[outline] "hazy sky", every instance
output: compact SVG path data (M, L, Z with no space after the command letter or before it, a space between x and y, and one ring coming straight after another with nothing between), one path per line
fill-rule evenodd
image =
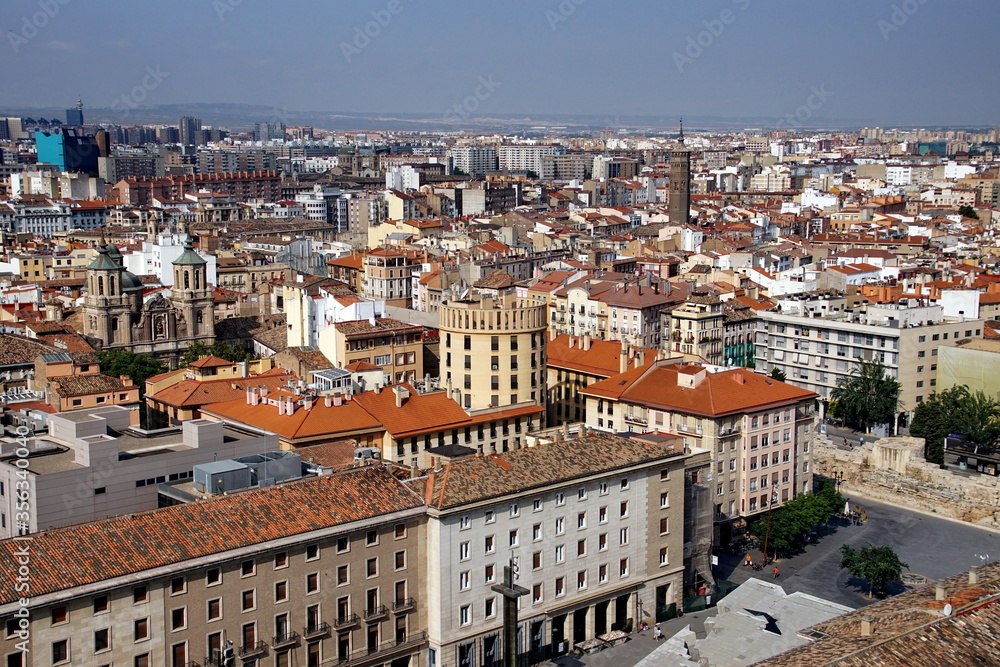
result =
M300 110L442 113L475 106L475 113L534 114L555 113L624 114L783 118L796 112L814 122L856 119L883 124L1000 124L997 64L1000 60L1000 3L995 0L698 0L536 0L377 0L373 2L322 0L2 0L0 12L8 43L0 45L0 105L69 107L80 92L89 108L136 103L241 102Z

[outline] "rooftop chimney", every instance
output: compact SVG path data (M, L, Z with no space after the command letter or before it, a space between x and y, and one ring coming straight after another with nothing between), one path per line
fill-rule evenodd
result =
M971 586L979 583L978 569L976 567L972 567L969 572L969 578L968 582Z
M298 406L296 399L292 397L287 397L286 414L290 415L294 414Z
M326 394L324 397L324 406L328 408L332 406L333 402L333 398L331 394Z
M864 637L869 637L873 635L874 631L874 620L870 617L866 616L861 618L861 635Z
M252 406L256 406L260 403L260 399L257 387L252 387L247 387L246 394L246 398L247 404Z
M393 387L393 392L395 396L395 404L396 408L401 408L405 403L409 397L409 390L405 387L401 385L397 385Z
M581 346L583 350L588 351L591 346L591 337L589 333L585 333L582 338Z
M947 598L947 593L946 589L944 585L938 584L935 588L935 600L943 600Z

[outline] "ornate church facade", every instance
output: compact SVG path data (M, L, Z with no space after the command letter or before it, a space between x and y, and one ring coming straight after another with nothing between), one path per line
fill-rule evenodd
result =
M136 276L125 269L120 252L113 244L100 246L96 257L87 270L87 292L83 307L84 334L102 341L104 349L124 348L136 353L151 354L176 368L181 357L191 344L198 341L210 346L214 340L214 304L212 288L207 282L207 262L195 252L189 239L183 252L173 263L174 283L167 298L161 292L144 301L142 284Z

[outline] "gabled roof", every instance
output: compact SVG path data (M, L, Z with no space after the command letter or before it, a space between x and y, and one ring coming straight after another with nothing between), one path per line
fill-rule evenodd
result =
M200 558L258 544L263 551L269 541L421 507L421 500L382 466L371 466L348 472L288 483L161 509L36 533L31 540L33 597L148 571L154 568L181 565ZM19 541L0 540L0 578L11 582L17 577ZM15 602L18 595L9 585L0 594L0 604Z
M569 347L570 337L566 334L560 334L553 340L548 341L546 349L547 361L550 367L575 370L594 375L608 377L620 373L621 341L591 340L589 350L583 350L581 340L573 347ZM657 350L650 348L645 350L644 367L652 364L657 359ZM629 369L639 364L637 356L627 362Z
M298 407L292 415L278 415L278 407L267 403L265 398L258 406L249 405L244 397L204 406L203 413L269 431L288 441L305 439L333 437L342 434L345 438L357 433L379 432L383 430L380 422L353 400L345 401L342 405L326 407L323 399L315 399L311 408Z
M646 370L632 371L600 381L580 391L585 394L616 399L622 402L642 405L684 413L713 417L762 410L769 406L789 405L816 397L815 393L763 376L743 368L717 372L707 372L696 386L683 386L678 380L678 374L691 375L706 370L698 364L680 364L673 360L661 360Z
M179 408L192 408L241 398L245 401L246 388L251 387L265 387L270 391L275 391L296 377L292 374L286 371L281 374L270 374L240 378L228 378L203 381L188 379L161 390L150 396L154 401Z
M420 395L410 384L402 384L409 394L400 408L396 408L394 387L386 387L377 392L365 392L354 396L353 401L361 406L375 419L380 422L391 435L397 439L416 433L439 430L448 427L456 428L469 420L468 414L445 392L436 392Z

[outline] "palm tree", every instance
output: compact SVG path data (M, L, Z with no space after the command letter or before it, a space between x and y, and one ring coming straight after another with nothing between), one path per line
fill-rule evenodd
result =
M887 375L885 367L881 362L858 360L850 375L839 379L836 387L831 393L830 399L837 402L839 411L848 419L857 422L866 433L872 425L890 423L894 420L899 401L900 383L894 378Z

